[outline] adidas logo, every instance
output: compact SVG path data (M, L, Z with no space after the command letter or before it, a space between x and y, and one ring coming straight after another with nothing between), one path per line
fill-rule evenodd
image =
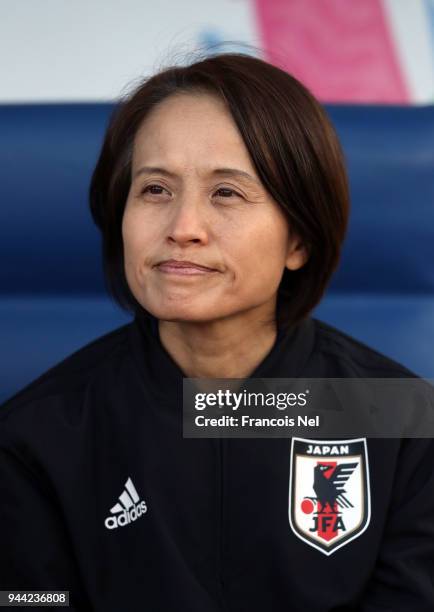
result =
M124 526L136 520L143 514L147 513L147 507L145 501L140 501L140 499L130 477L124 484L125 489L119 497L120 503L116 503L109 511L115 516L109 516L105 519L104 523L107 529L113 529Z

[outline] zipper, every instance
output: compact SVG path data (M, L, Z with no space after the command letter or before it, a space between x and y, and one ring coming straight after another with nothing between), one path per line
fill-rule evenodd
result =
M224 555L225 551L224 547L225 529L225 515L226 511L225 502L225 480L226 440L218 437L217 442L218 462L217 460L218 470L218 481L219 517L219 523L218 554L218 583L220 595L220 607L223 612L229 612L225 591L224 562Z

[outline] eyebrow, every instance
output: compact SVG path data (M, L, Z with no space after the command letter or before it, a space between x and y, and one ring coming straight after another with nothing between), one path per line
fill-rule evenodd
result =
M257 179L245 171L235 168L216 168L209 173L212 176L230 176L235 177L246 178L254 183L258 183ZM177 178L177 174L166 169L161 167L151 166L143 166L134 173L133 179L142 174L151 174L156 173L160 174L169 178Z

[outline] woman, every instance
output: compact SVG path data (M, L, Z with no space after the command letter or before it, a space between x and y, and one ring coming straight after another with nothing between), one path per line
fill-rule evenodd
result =
M331 495L320 504L321 491L345 461L339 456L328 462L324 445L316 444L315 476L316 514L306 498L301 508L313 525L306 528L288 484L291 473L289 439L189 439L182 436L182 378L412 377L405 368L310 316L337 265L348 217L348 190L342 155L336 136L321 106L295 78L263 61L240 54L222 54L183 67L169 68L145 81L120 106L110 122L90 188L91 213L102 234L105 269L112 295L135 314L135 321L91 343L42 376L2 407L0 435L0 589L69 590L72 609L106 611L147 609L155 611L284 610L323 612L434 610L434 447L430 440L363 440L335 446L338 455L352 444L360 444L360 472L360 520L345 534L345 512Z

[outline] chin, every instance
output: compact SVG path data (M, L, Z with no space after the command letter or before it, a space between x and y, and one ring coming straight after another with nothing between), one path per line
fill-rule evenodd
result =
M144 308L154 316L160 320L182 322L201 322L212 321L223 316L219 313L215 312L215 308L209 308L202 306L184 305L177 303L165 305L161 303L157 305L149 305L143 304Z
M168 311L164 311L155 315L158 319L168 321L177 322L200 323L212 322L221 317L218 316L213 316L209 314L204 313L200 314L193 312L182 312Z

